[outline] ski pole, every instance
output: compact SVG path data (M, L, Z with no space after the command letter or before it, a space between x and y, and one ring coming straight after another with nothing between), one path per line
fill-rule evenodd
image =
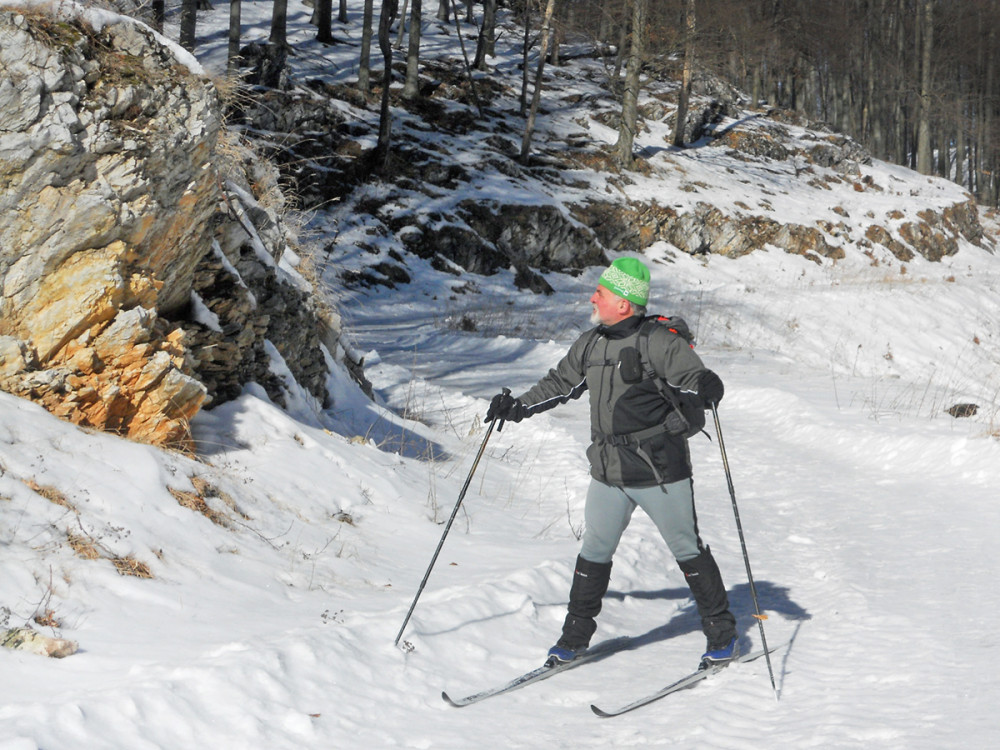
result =
M765 655L771 683L777 700L779 696L777 690L772 666L763 625L763 620L767 618L760 611L756 589L749 559L740 517L733 483L723 439L717 405L713 402L711 406L724 469L732 502L735 519L755 611L755 618L758 623L762 644Z
M495 425L498 432L502 430L503 420L495 420L491 422L460 493L456 503L428 567L420 584L418 590L393 644L398 646L399 641L412 614L426 584L454 520L461 505ZM503 392L508 395L510 390L504 387Z

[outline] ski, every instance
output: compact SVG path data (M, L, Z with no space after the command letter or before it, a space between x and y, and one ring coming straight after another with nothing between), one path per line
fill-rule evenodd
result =
M621 637L604 642L587 651L572 661L554 666L543 666L530 671L503 685L492 688L458 699L451 698L446 692L442 692L442 699L454 707L463 707L483 700L492 697L506 693L549 678L560 672L575 668L585 663L594 661L626 648L631 644L632 639L627 637Z
M729 664L723 664L700 669L678 680L655 692L616 709L610 710L602 709L595 705L591 705L592 711L598 716L604 718L618 716L649 704L670 694L692 686L724 669ZM753 661L762 657L767 653L773 653L779 646L766 650L761 649L736 658L735 662L744 663Z

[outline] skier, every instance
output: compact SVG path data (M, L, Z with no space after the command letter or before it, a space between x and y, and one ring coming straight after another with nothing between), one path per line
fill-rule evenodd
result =
M727 663L738 656L737 631L720 571L709 549L699 537L693 496L692 471L686 437L693 432L679 416L697 414L704 425L704 412L724 396L722 379L706 367L692 349L690 331L682 319L646 317L650 275L647 267L637 258L622 257L603 272L591 300L593 328L580 336L559 363L533 387L515 399L507 390L492 399L486 419L517 422L590 392L592 442L587 451L592 477L585 504L585 533L576 563L562 635L548 653L546 664L552 666L573 660L588 648L610 579L613 555L637 505L652 519L685 576L700 615L707 644L701 666Z

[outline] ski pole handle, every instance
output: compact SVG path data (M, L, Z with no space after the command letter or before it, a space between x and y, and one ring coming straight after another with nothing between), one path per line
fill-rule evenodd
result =
M497 428L497 433L501 432L506 420L500 419ZM511 390L507 387L503 387L501 393L504 395L511 395Z

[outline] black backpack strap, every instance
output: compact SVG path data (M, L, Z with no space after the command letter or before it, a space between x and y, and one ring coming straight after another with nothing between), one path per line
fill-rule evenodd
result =
M658 390L671 407L675 415L668 415L668 421L673 418L680 417L684 424L689 424L688 417L684 415L680 399L675 389L669 386L665 379L657 374L652 366L648 341L654 326L665 324L669 325L670 318L659 316L648 316L640 326L637 342L641 361L646 376L652 378ZM709 433L703 428L699 430L696 428L690 433L690 437L699 432L703 433L711 440ZM685 338L678 330L669 329L674 334ZM686 339L689 344L693 346L690 339Z
M584 347L581 361L584 373L585 375L589 364L589 357L599 335L599 327L595 327L591 332L589 337Z
M641 362L646 376L652 379L663 397L670 403L675 410L680 410L680 402L674 390L668 386L664 378L660 377L653 368L649 354L649 339L653 327L660 324L661 317L657 316L648 316L640 326L637 343Z

